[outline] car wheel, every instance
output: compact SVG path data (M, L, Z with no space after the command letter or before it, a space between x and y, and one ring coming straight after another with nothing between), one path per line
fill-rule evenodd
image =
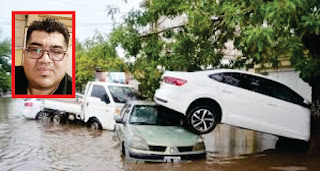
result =
M187 115L187 123L189 127L190 131L191 131L197 134L205 134L211 132L216 126L219 122L220 112L211 107L207 106L197 106L190 110Z
M58 124L62 123L62 116L58 114L54 114L52 118L52 122L56 124Z
M96 129L94 130L98 129L102 129L102 126L98 119L94 118L95 119L91 119L88 123L88 127L92 129Z
M124 144L123 147L123 151L122 152L124 156L126 162L131 163L138 163L138 160L134 159L135 158L130 157L129 149L124 147L126 146Z
M35 119L36 120L42 120L45 115L43 114L45 113L41 111L37 113Z
M121 146L121 155L125 157L126 156L125 151L124 143L122 143Z

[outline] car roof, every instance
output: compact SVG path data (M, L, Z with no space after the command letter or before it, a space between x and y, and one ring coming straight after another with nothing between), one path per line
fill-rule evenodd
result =
M133 88L133 86L131 85L118 83L104 82L92 82L90 83L98 85L111 86L115 86L128 87Z
M242 73L250 75L254 75L255 76L260 77L271 80L281 83L280 81L270 77L263 75L247 71L236 69L212 69L210 70L194 71L193 72L179 71L165 71L165 74L170 74L170 72L175 73L180 73L189 74L187 73L198 75L196 74L204 75L202 74L207 75L218 73L230 72L235 73Z

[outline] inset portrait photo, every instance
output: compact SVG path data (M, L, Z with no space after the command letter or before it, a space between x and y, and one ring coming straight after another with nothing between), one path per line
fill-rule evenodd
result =
M12 14L12 98L75 98L75 11L13 11Z

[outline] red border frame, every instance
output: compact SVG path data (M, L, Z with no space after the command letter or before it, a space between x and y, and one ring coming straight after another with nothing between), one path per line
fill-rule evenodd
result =
M75 98L75 85L76 87L75 78L75 48L76 44L75 39L75 11L12 11L12 61L11 67L12 71L12 98ZM16 95L15 92L15 15L17 14L71 14L72 16L72 94L70 95Z

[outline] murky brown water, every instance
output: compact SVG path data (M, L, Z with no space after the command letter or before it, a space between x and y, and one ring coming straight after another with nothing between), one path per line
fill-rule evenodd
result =
M160 164L146 163L128 163L124 161L120 155L120 148L118 142L112 139L113 132L107 131L92 131L83 126L71 125L55 125L50 122L27 120L22 117L20 112L22 108L22 100L18 99L0 98L0 171L5 170L94 170L286 170L290 171L301 170L320 170L320 155L315 155L309 153L275 149L276 145L277 137L270 135L224 125L220 125L211 133L204 136L206 145L207 155L206 159L182 162L183 163L164 163Z

